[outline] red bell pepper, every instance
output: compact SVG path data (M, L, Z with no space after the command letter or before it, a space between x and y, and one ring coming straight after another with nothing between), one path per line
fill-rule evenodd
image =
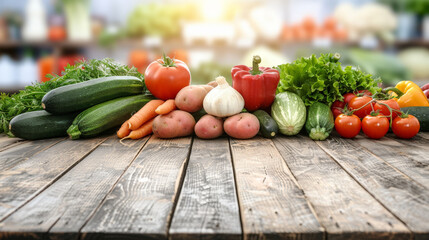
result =
M260 109L268 110L274 100L276 91L280 78L279 72L275 69L267 67L258 67L262 59L258 56L253 56L253 68L243 65L238 65L233 67L231 71L232 77L233 88L237 90L243 97L245 102L245 108L250 112Z

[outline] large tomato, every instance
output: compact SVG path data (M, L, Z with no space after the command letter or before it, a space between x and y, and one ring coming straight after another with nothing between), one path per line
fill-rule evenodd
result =
M145 83L148 89L155 97L163 100L174 99L179 91L184 87L190 85L191 81L191 77L189 69L187 65L183 61L175 59L171 59L170 57L164 55L163 58L153 62L148 66L145 72Z
M379 139L386 135L389 129L389 122L387 118L383 115L379 114L375 116L369 115L365 116L362 121L362 131L370 138L375 139Z
M394 119L392 123L392 130L397 137L401 138L408 139L413 137L418 133L420 128L420 124L417 118L412 115L407 114L409 115L401 116L400 116Z
M348 105L350 110L358 110L353 113L354 114L360 118L364 118L365 116L370 114L373 109L373 103L369 103L372 99L372 97L367 96L363 96L361 97L356 97L350 100L349 104Z
M347 138L352 138L359 134L359 133L361 129L361 120L356 115L352 115L340 114L335 120L335 128L336 130L342 137Z
M374 110L377 111L378 109L379 113L380 113L386 116L390 116L390 112L387 106L386 105L388 105L392 110L392 118L394 119L399 115L400 107L397 101L393 99L388 99L390 100L377 100L377 101L374 105ZM385 105L384 105L382 104L387 104ZM389 120L391 119L389 118L388 118Z

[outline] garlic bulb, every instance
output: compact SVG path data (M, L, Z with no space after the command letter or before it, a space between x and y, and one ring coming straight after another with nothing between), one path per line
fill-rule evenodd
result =
M234 115L242 111L244 104L244 100L240 93L229 85L226 81L224 77L220 76L216 78L218 86L211 90L205 97L203 103L203 108L207 113L217 117L226 117Z

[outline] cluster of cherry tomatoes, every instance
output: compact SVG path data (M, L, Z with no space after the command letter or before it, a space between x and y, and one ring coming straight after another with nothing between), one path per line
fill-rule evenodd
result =
M331 109L335 118L335 129L343 138L353 138L362 130L366 136L372 139L379 139L386 135L390 127L391 127L394 134L400 138L408 139L413 137L419 132L420 126L419 120L412 115L401 113L399 105L396 100L392 99L384 100L378 100L374 99L369 91L362 90L357 93L348 93L343 96L345 100L341 101L335 101L332 105Z

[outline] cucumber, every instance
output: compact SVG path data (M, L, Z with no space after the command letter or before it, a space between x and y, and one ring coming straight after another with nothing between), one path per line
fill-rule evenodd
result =
M94 79L79 83L63 86L50 91L42 98L42 107L47 111L54 114L60 114L81 111L98 104L113 99L126 96L141 94L143 93L143 83L139 78L131 76L114 76L110 77L106 77Z
M329 136L331 132L334 127L334 121L333 114L329 106L323 103L315 102L309 107L305 127L310 138L314 140L325 140Z
M136 112L151 100L156 99L151 95L138 95L134 96L131 96L114 99L91 107L77 115L72 124L67 131L71 139L87 138L96 136L107 130L120 125L131 117L132 114Z
M402 111L405 113L410 114L417 118L419 120L420 124L420 131L425 132L429 132L429 107L423 106L416 106L414 107L409 107L401 108L401 112Z
M43 110L35 111L23 113L13 118L10 122L9 128L12 133L17 137L29 140L43 139L57 137L66 136L67 132L66 131L72 123L77 113L70 114L64 115L53 115Z
M260 124L260 128L259 132L263 137L268 138L273 138L278 134L279 128L276 122L266 111L262 110L258 110L252 113L258 118Z

